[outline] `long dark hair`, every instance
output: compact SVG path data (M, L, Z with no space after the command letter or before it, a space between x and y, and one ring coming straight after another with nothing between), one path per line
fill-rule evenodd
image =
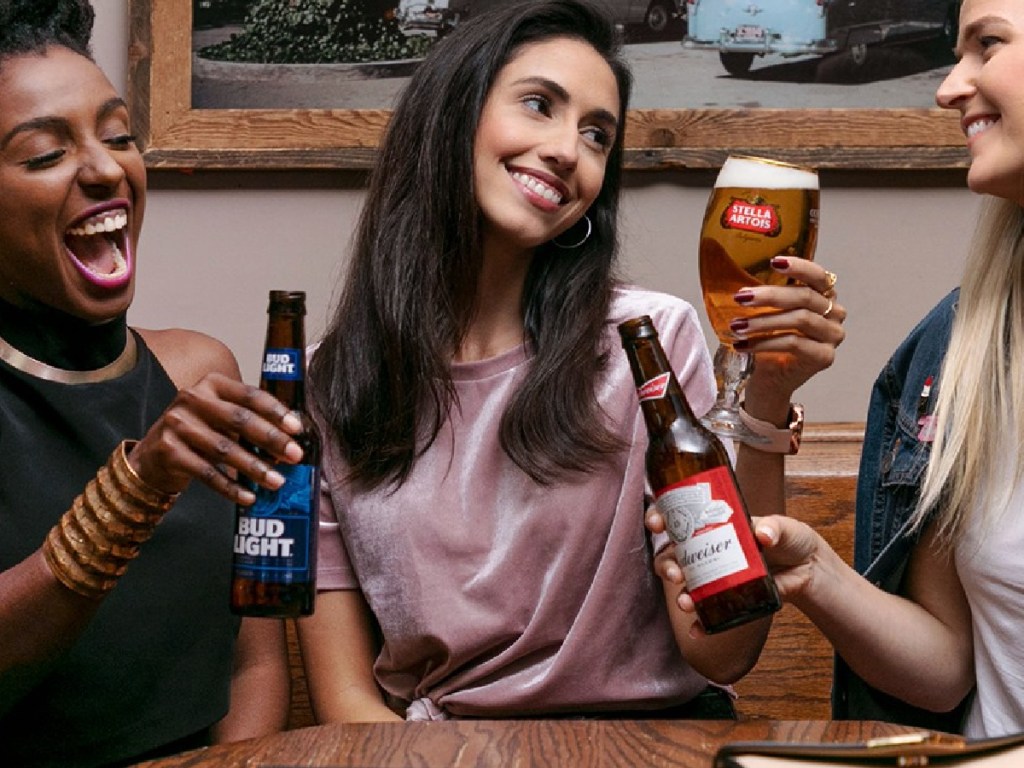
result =
M0 5L0 64L7 58L28 53L41 53L50 45L62 46L91 59L90 42L95 13L87 0L1 0Z
M616 78L620 100L619 129L608 159L602 189L588 212L594 231L580 248L560 249L547 242L538 248L527 276L523 295L526 338L534 353L530 372L503 414L500 441L508 456L537 482L549 483L572 472L589 469L622 446L608 428L593 393L605 360L600 341L615 280L618 201L621 183L622 136L632 77L621 58L618 32L604 12L579 0L535 0L490 10L462 24L438 44L416 70L393 113L369 187L346 280L329 328L310 365L311 387L323 415L350 466L352 481L364 488L405 481L417 456L432 444L456 400L449 364L472 320L482 256L479 211L473 186L473 143L484 102L501 68L526 44L563 36L587 42L607 61Z

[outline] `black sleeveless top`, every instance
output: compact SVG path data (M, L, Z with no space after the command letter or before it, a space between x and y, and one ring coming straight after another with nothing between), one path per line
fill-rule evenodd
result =
M24 695L14 693L10 679L0 675L0 765L37 766L98 766L133 758L207 729L227 712L234 640L240 621L228 609L233 511L229 502L195 481L163 520L74 646L45 670ZM67 384L38 379L0 361L0 570L8 569L39 548L50 530L123 438L140 438L171 402L177 389L137 333L138 361L132 370L117 378L99 383Z

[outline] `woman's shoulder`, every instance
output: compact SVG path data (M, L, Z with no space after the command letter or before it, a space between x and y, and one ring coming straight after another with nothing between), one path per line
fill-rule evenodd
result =
M234 355L224 343L213 337L198 331L176 328L159 330L134 328L178 388L191 386L206 375L214 372L240 379L240 370Z
M697 312L691 304L682 298L666 293L643 288L634 285L624 284L613 289L609 314L610 321L617 323L643 315L649 315L659 330L668 325L680 325L688 322L699 323Z

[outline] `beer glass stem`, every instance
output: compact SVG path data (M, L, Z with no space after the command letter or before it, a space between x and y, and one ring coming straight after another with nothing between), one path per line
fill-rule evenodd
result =
M738 351L722 343L717 349L714 360L714 368L718 391L716 402L702 420L705 426L715 434L748 443L760 443L767 442L765 438L750 431L743 423L740 417L739 410L745 385L754 367L754 354Z

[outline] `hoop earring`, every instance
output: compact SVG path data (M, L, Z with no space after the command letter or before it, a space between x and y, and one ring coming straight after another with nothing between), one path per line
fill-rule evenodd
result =
M558 242L557 238L552 239L551 242L557 247L563 249L574 249L580 247L588 240L592 233L592 223L588 216L584 215L583 219L586 223L586 232L580 240L572 244L565 244Z

